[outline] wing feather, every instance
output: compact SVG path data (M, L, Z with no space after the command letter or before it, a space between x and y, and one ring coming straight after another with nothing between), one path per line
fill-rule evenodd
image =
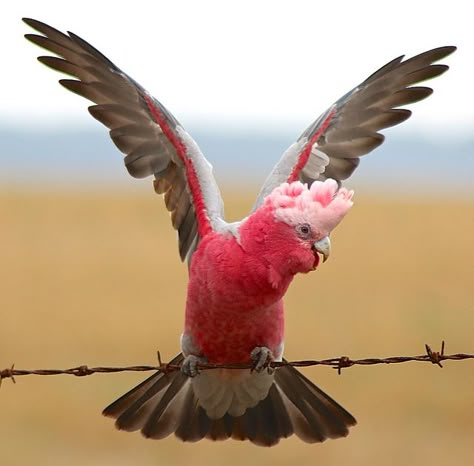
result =
M368 153L383 143L385 137L378 131L401 123L410 117L412 111L398 107L414 103L427 97L433 92L431 88L423 86L414 86L419 82L439 76L447 70L449 66L433 63L453 53L457 47L447 46L427 51L404 61L402 56L398 57L385 65L370 76L363 82L342 97L311 124L302 134L294 145L285 152L265 182L255 204L254 210L274 188L284 182L298 179L309 184L318 179L333 178L340 182L350 176L359 164L359 157ZM320 156L321 152L327 155L326 160Z
M66 34L34 19L23 19L26 23L41 34L25 34L26 39L59 56L40 56L39 61L51 68L70 76L74 79L61 79L60 83L67 89L95 103L88 109L92 116L109 128L111 137L116 146L125 154L125 165L131 176L141 178L153 175L155 192L165 195L165 205L170 212L174 228L178 231L181 260L190 259L200 239L219 225L223 216L222 200L212 173L212 168L195 143L170 112L144 89L95 48L78 36L70 32Z

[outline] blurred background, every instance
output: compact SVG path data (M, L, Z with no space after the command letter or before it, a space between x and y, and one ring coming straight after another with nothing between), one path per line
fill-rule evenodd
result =
M228 219L239 219L247 213L266 175L284 150L331 103L392 58L404 53L410 56L440 45L458 45L458 52L445 60L452 70L431 83L436 94L414 106L414 116L402 126L385 131L386 143L367 158L346 185L356 190L355 207L334 234L332 259L315 273L296 278L287 296L286 356L290 359L321 358L349 355L354 358L422 354L424 342L437 348L445 338L448 352L473 352L474 172L474 108L471 89L474 42L467 6L460 2L439 6L427 2L386 4L365 0L356 3L323 5L318 2L210 2L84 2L79 6L53 1L24 1L3 7L1 25L3 69L0 103L0 369L15 363L17 368L64 368L82 364L97 365L154 364L157 348L166 361L178 351L186 288L186 267L179 262L175 234L160 199L155 196L150 181L131 180L105 130L87 114L85 101L58 86L59 75L35 62L41 51L21 37L30 30L19 19L27 15L84 37L162 101L191 133L213 165L225 198ZM329 368L304 368L306 374L356 416L359 423L347 438L310 446L292 438L269 450L238 442L183 444L172 438L157 442L114 430L112 422L99 414L104 407L146 376L138 374L95 375L87 378L18 376L16 385L4 380L0 392L0 443L4 465L172 465L190 461L195 465L254 464L397 465L464 465L472 462L474 426L474 373L472 361L446 363L444 368L419 363L346 369L341 376Z

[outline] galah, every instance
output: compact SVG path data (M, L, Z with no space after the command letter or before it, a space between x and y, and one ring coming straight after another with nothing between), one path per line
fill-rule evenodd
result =
M310 272L318 267L321 255L325 261L331 252L329 236L351 207L353 193L340 186L358 166L360 157L380 145L385 137L377 131L404 122L412 113L399 107L422 99L433 93L431 88L412 85L442 74L449 67L434 63L452 53L456 47L447 46L431 50L404 61L402 56L392 60L338 100L308 127L282 157L266 180L250 214L240 222L225 222L221 196L209 164L192 138L164 106L96 49L72 32L65 34L32 18L23 20L43 35L27 34L25 38L59 56L40 56L39 61L74 78L59 81L64 87L94 102L88 112L109 128L112 140L125 155L125 167L136 179L153 175L155 191L163 196L174 227L178 232L180 257L189 264L189 278L181 352L171 362L181 366L182 371L154 374L107 407L103 413L116 419L116 427L126 431L141 431L145 437L160 439L173 433L184 441L235 439L248 440L256 444L270 446L294 434L309 443L347 436L349 427L356 424L354 417L292 366L286 366L271 370L270 361L282 361L284 341L284 295L296 274ZM253 363L253 369L230 369L198 370L205 363Z

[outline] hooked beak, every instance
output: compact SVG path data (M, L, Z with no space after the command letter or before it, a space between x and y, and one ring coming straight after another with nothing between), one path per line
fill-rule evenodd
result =
M313 249L317 252L323 255L323 264L329 257L331 248L331 244L330 240L328 236L327 236L322 239L318 241L313 244Z

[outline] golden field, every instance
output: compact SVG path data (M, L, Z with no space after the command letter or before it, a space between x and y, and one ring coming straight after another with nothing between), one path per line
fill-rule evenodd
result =
M150 188L128 193L89 193L3 190L0 194L0 369L15 363L17 368L62 368L76 366L154 364L157 348L167 361L177 352L183 316L187 272L178 257L175 239L166 211ZM133 434L116 431L111 420L101 416L100 410L147 375L134 373L89 376L18 377L16 385L5 379L0 390L0 465L180 465L186 461L194 465L297 465L380 466L417 465L444 466L473 464L474 452L474 360L446 363L443 369L424 363L349 368L340 375L326 367L303 369L306 373L359 419L348 438L309 446L292 437L270 450L235 441L183 444L172 438L154 442ZM333 257L314 273L296 278L286 298L287 318L286 356L290 359L322 358L346 355L354 358L422 354L424 342L438 348L442 338L447 341L447 352L474 352L474 200L451 199L446 193L444 200L404 199L356 196L354 209L333 235ZM227 193L227 215L235 219L246 213L253 197Z

